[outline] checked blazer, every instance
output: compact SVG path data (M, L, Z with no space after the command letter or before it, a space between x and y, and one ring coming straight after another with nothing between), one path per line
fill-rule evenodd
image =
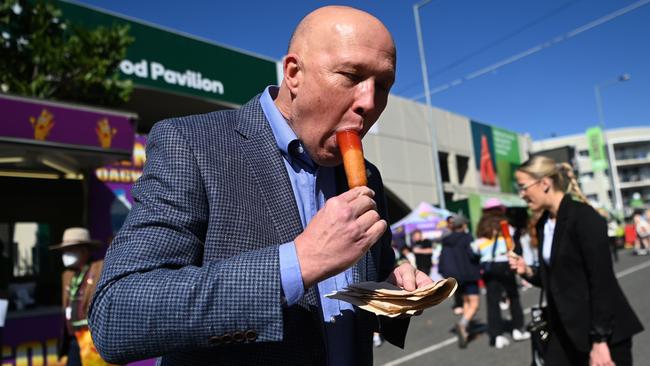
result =
M121 364L157 356L159 365L306 365L326 363L322 318L316 288L307 289L303 298L294 307L282 303L278 245L295 239L303 230L290 181L269 124L265 118L257 96L240 109L216 112L167 120L157 123L149 135L144 173L133 187L134 207L106 254L104 269L89 314L90 327L97 349L108 362ZM372 365L372 330L381 330L388 341L402 346L409 320L391 320L357 309L355 337L359 365ZM393 268L394 255L390 246L389 230L353 268L354 281L384 280ZM386 217L382 182L378 170L369 163L369 186L375 191L380 215ZM345 190L344 178L338 178L337 189L340 193Z

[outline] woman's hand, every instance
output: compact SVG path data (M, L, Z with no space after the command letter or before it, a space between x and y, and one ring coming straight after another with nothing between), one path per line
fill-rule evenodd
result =
M518 275L530 274L532 271L526 264L523 258L511 251L508 254L509 263L511 270L515 271Z
M596 343L593 343L590 355L589 366L615 366L615 364L612 360L609 348L606 342L600 342Z

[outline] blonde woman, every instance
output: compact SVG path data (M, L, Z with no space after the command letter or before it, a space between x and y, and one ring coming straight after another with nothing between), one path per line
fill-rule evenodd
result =
M551 158L537 156L520 165L515 174L521 196L528 204L530 210L544 212L536 226L539 244L539 267L528 266L521 257L510 255L510 266L533 284L543 288L547 299L547 317L550 333L545 356L546 365L632 365L631 339L633 335L642 331L643 327L627 301L614 275L609 249L606 222L586 201L576 182L571 166L567 164L558 164Z

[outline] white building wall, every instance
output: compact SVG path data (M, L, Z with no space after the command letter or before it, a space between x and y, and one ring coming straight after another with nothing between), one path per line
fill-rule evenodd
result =
M419 202L424 201L437 203L433 170L430 139L431 134L426 122L426 106L391 95L387 107L378 121L375 129L364 138L364 152L367 159L375 164L381 172L385 185L410 207L415 207Z

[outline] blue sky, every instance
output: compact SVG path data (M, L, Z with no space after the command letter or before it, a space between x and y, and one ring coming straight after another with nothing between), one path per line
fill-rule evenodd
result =
M615 79L623 73L630 73L631 81L614 83L601 88L606 128L650 125L650 4L645 4L627 13L491 72L432 95L432 104L479 121L522 133L530 133L534 139L578 133L599 123L593 86ZM431 88L436 89L517 54L555 39L627 6L649 2L634 0L434 0L420 10ZM206 38L217 43L249 51L279 60L283 56L293 28L306 13L322 5L333 4L350 5L370 12L382 20L393 34L398 50L397 80L392 92L407 98L419 98L423 102L423 88L413 13L413 1L383 0L337 1L228 1L188 0L182 1L82 0L81 2Z

